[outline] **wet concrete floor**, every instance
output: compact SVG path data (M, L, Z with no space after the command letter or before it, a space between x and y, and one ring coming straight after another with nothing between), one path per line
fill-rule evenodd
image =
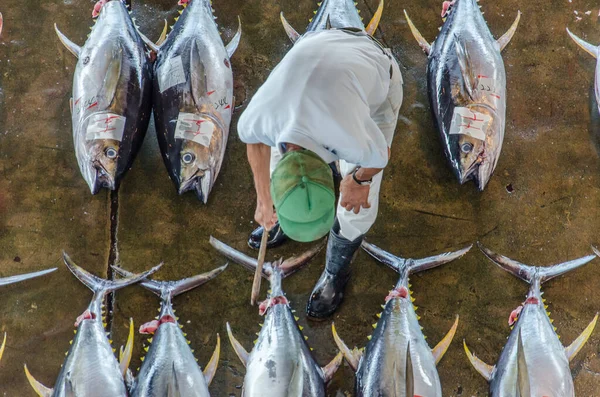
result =
M159 279L177 279L213 269L226 261L207 245L210 234L250 254L245 242L251 228L255 198L243 143L236 136L235 124L248 99L291 46L277 17L281 9L300 32L316 7L312 0L215 0L214 5L225 41L232 37L240 14L244 31L240 47L233 58L238 104L223 169L206 207L191 194L178 197L161 162L152 125L142 150L116 196L104 191L92 197L79 172L73 150L69 109L72 75L76 61L60 44L53 31L54 22L76 43L84 43L94 2L66 0L3 0L4 30L0 43L0 276L59 266L59 271L44 278L1 289L0 331L8 333L8 344L0 368L0 391L6 396L34 396L22 371L25 362L44 385L53 385L73 333L73 321L85 308L92 294L61 265L61 250L66 250L78 264L105 278L113 261L130 270L142 270L165 260ZM377 36L390 46L401 62L405 83L405 97L392 151L393 160L385 172L379 220L367 239L397 254L419 258L480 240L499 252L529 264L546 265L589 254L591 244L600 244L600 123L593 96L594 59L575 46L564 32L566 26L593 43L600 43L597 4L588 0L529 2L512 0L482 1L485 17L496 38L509 28L519 8L523 14L520 28L503 54L507 70L508 98L506 139L497 170L485 192L479 194L471 183L460 187L446 166L430 115L425 82L426 58L412 37L401 11L406 8L426 38L433 40L440 25L440 0L411 1L388 0ZM483 361L495 363L509 333L508 315L523 299L528 286L491 264L475 249L458 262L415 276L412 281L424 331L434 346L449 329L456 314L461 314L457 337L439 366L445 396L487 396L487 383L470 366L460 345L464 337ZM257 309L248 305L252 275L233 263L224 274L202 287L175 299L175 305L202 366L209 360L219 332L223 338L220 365L211 389L214 396L240 396L244 370L226 340L225 322L229 320L239 340L250 350L260 321ZM360 253L353 266L354 272L345 303L332 319L349 345L364 346L384 298L396 280L395 273ZM600 271L600 258L580 270L549 282L545 288L553 318L564 343L571 343L600 308L597 290ZM336 353L329 322L308 322L302 309L325 261L323 252L309 266L284 282L284 287L320 364L325 365ZM117 292L110 321L116 347L124 343L130 316L139 324L154 317L159 300L138 286ZM599 329L571 364L578 396L600 396ZM134 14L149 37L158 37L162 20L177 16L175 0L134 1ZM354 377L346 364L335 377L328 391L331 396L352 395ZM308 246L293 243L267 253L269 258L299 253ZM366 20L373 14L375 0L357 4ZM137 338L133 370L139 366L143 338Z

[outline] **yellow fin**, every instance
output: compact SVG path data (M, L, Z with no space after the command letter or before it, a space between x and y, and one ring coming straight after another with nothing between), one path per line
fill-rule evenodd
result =
M130 317L129 333L127 341L125 347L121 346L120 351L119 357L121 374L122 374L125 380L127 372L132 356L133 352L134 336L134 326L133 319Z
M432 350L433 356L434 355L436 366L442 358L446 352L455 335L458 325L459 321L459 317L457 314L455 321L453 325L449 331L445 336Z
M220 354L220 337L217 333L217 341L215 349L212 356L210 360L203 371L207 384L210 385L213 379L216 372L219 360Z
M53 393L53 389L51 389L45 386L36 380L31 374L28 369L26 365L24 365L24 370L27 378L31 386L38 395L40 397L51 397Z
M598 315L597 313L590 323L578 337L572 343L572 344L565 348L565 353L570 362L574 357L583 347L591 335L596 325L598 319Z

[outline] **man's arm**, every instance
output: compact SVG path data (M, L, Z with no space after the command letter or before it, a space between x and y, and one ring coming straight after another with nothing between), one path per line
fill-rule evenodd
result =
M268 231L272 228L277 220L276 214L273 208L273 203L270 191L270 166L271 148L265 144L259 143L257 144L247 144L247 155L253 174L255 188L257 195L257 204L255 214L255 220Z

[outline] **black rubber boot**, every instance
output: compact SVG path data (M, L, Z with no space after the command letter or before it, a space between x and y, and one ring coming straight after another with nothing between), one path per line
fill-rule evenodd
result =
M288 238L284 233L280 226L278 222L276 222L272 229L269 232L267 243L267 248L273 248L278 246L285 242ZM262 236L264 230L262 226L258 226L250 235L248 242L249 247L258 250L260 247Z
M323 319L333 314L342 301L345 287L350 277L350 265L357 251L360 246L364 236L360 236L353 241L347 240L339 234L339 224L336 222L329 235L326 256L326 263L325 268L312 293L308 301L307 308L307 315L315 319Z

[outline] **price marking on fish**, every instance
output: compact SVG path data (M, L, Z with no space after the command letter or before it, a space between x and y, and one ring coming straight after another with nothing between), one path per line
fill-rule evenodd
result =
M86 132L86 140L110 139L121 142L123 138L123 133L125 128L126 118L117 114L107 113L95 113L90 116Z
M183 112L179 114L175 131L175 139L184 139L193 141L206 147L209 147L215 128L214 122L208 118L204 116L196 114Z
M171 58L161 67L158 78L160 92L162 93L168 89L179 84L186 82L186 78L185 75L182 61L181 56L176 56Z
M480 140L485 140L486 132L491 118L490 116L479 112L473 111L465 107L459 107L455 108L450 130L450 135L464 134Z

